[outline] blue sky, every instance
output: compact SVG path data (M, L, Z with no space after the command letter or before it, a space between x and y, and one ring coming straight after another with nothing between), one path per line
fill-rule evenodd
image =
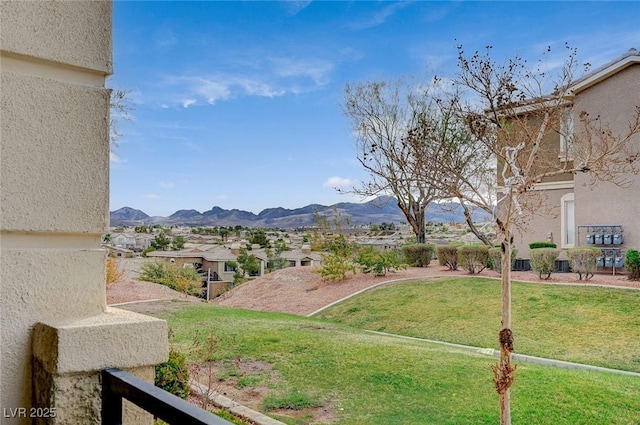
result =
M633 47L640 48L640 2L528 2L334 1L266 2L251 1L147 2L115 1L113 19L114 74L108 81L108 87L130 90L131 121L118 121L119 140L111 155L111 211L127 205L153 215L167 216L180 209L210 210L213 206L257 212L270 207L298 208L313 203L329 205L339 202L361 202L360 198L336 193L335 186L350 187L367 178L356 159L350 124L342 111L344 84L411 76L421 79L437 75L453 76L458 42L469 52L492 45L497 60L518 54L536 60L549 45L559 49L566 42L578 49L579 60L599 67Z

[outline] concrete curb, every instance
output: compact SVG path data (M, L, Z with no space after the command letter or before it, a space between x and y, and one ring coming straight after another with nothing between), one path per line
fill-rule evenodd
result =
M208 398L213 406L224 409L241 418L249 421L257 425L286 425L286 424L247 407L240 404L223 395L213 391L209 391ZM196 381L191 381L190 386L191 392L201 396L203 388L206 388L206 386Z
M521 354L512 354L513 360L561 368L577 370L584 370L624 375L636 377L640 378L640 373L628 371L570 362L552 359L538 357ZM500 358L500 352L491 348L483 348L463 345L421 338L405 336L382 332L369 330L364 330L366 332L384 336L436 344L460 349L491 357Z

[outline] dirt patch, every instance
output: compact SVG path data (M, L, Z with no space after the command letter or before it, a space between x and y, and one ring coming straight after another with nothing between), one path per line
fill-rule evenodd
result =
M124 304L120 304L116 306L118 308L142 314L156 317L160 317L173 314L192 307L196 303L203 303L204 301L198 299L194 300L177 299L169 299L150 301L141 301Z
M261 411L263 402L270 395L277 394L275 389L278 383L278 376L269 362L236 359L230 362L212 362L204 364L190 364L190 376L197 381L198 390L190 398L190 402L204 408L203 398L208 391L213 391L226 397L241 405L245 406L257 411ZM304 423L311 424L327 424L335 422L338 416L334 406L336 402L328 400L318 407L309 407L301 409L275 409L267 413L272 416L276 416L300 419L304 418Z

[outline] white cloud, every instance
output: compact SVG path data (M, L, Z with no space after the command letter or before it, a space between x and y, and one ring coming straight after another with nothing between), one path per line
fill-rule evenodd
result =
M337 177L339 176L334 176L329 178L324 182L322 186L325 187L333 188L348 187L353 186L354 182L351 180L347 178Z
M182 103L183 107L186 108L187 108L192 105L196 103L198 101L195 99L184 99Z
M399 10L409 5L412 2L406 1L402 1L404 2L399 2L388 5L379 10L367 19L357 22L352 23L351 27L355 29L365 29L374 27L385 23L387 19L395 14Z
M328 81L328 76L335 66L330 62L317 59L299 60L288 58L279 58L277 59L272 59L275 69L276 74L282 77L307 77L311 79L318 85L325 85Z
M161 198L160 195L159 195L155 193L148 193L143 195L143 198L148 199L159 199Z
M159 184L160 187L167 189L175 187L175 184L171 182L160 181Z
M302 1L287 1L279 3L286 9L286 13L290 16L294 16L302 10L308 6L313 2L310 0L306 0Z
M299 94L313 91L329 83L331 74L336 67L331 61L315 58L272 57L264 60L256 59L254 54L251 67L243 66L237 69L231 69L200 75L185 75L168 77L165 81L167 85L177 88L180 92L168 96L173 97L173 103L177 103L186 108L201 101L213 105L219 101L225 101L244 96L254 96L271 98L283 96L287 94ZM160 101L160 105L166 105L167 101Z

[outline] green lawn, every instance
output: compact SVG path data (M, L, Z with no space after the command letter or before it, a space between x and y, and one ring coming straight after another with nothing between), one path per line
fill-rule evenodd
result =
M513 323L516 353L526 354L631 371L640 372L640 291L592 287L560 286L515 282L512 289ZM500 328L501 307L500 281L480 278L437 278L420 281L408 282L364 293L320 313L317 317L365 329L481 347L498 348L497 335Z
M270 387L274 399L323 405L336 411L339 425L414 424L494 424L499 422L497 396L494 392L490 367L494 359L432 344L371 334L349 327L318 319L197 304L183 311L163 314L173 332L173 342L183 350L189 350L196 335L214 334L218 341L218 348L211 356L216 359L232 359L254 360L271 363L278 379L261 383ZM517 380L512 392L512 415L514 423L543 425L612 424L638 425L640 408L640 379L627 376L550 368L528 364L520 364L517 371ZM256 377L242 381L256 386L261 378ZM302 424L307 422L280 418L288 423Z

